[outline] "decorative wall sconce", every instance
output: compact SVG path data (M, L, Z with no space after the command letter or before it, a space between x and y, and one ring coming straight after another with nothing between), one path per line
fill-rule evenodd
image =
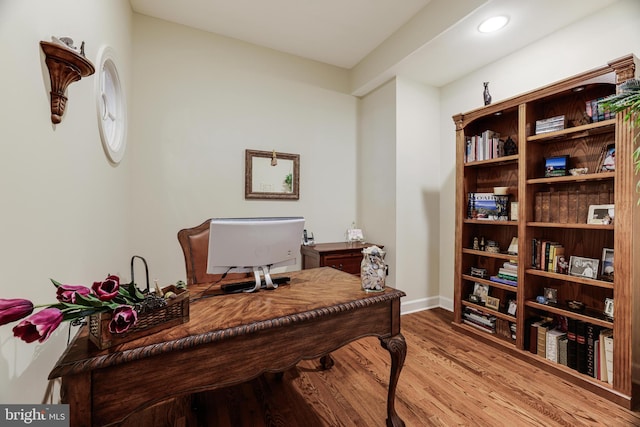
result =
M91 76L95 71L93 64L82 55L84 49L82 48L79 54L69 43L73 41L67 38L58 39L54 38L55 42L40 41L40 45L45 55L45 62L49 71L51 86L51 119L52 123L56 124L60 123L65 109L66 103L68 98L65 96L67 87L73 82L78 81L83 77Z

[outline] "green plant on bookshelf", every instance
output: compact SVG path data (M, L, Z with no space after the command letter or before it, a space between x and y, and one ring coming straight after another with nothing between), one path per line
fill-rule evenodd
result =
M598 104L606 110L616 113L626 111L624 118L625 121L628 121L630 126L639 130L635 137L636 142L640 133L640 79L629 79L619 85L618 93L611 95L600 100ZM640 146L636 146L633 154L634 168L636 175L640 170ZM636 191L640 193L640 180L636 184ZM637 202L640 206L640 197Z

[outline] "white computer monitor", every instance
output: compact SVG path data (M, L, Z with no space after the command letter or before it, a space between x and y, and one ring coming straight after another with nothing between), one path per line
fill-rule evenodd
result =
M260 288L262 281L262 274L268 288L278 287L271 281L270 268L296 264L297 260L300 255L300 248L304 227L304 217L262 217L260 218L215 218L211 220L208 253L207 274L223 274L229 272L253 272L256 281L254 291Z

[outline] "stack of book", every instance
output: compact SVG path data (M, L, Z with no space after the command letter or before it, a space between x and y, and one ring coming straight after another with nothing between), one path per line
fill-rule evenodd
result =
M533 318L527 320L526 340L529 351L546 359L566 366L588 376L611 384L613 379L613 330L604 328L583 321L572 319L567 319L566 328L562 326L562 322L557 322L550 318Z
M503 319L497 319L496 326L496 333L497 335L512 341L515 341L516 337L516 324L507 320Z
M463 322L484 331L492 334L496 332L496 317L473 307L466 306L463 312Z
M492 159L504 156L504 141L500 139L498 133L490 130L486 130L480 135L466 137L466 141L465 162L479 161Z
M508 220L508 209L509 195L496 195L492 193L472 193L474 192L468 194L467 218L472 219L495 220Z
M541 120L536 120L536 134L540 134L562 130L565 128L565 115L557 116Z
M563 261L565 257L563 245L557 242L538 239L532 239L532 268L553 272L565 273L564 268Z
M586 102L586 114L591 118L592 122L597 122L607 120L615 117L615 113L611 112L600 107L599 102L604 98L599 98L587 101Z
M518 266L517 261L508 261L503 264L503 266L498 270L498 274L490 277L490 280L495 282L504 284L512 286L517 286L518 276Z

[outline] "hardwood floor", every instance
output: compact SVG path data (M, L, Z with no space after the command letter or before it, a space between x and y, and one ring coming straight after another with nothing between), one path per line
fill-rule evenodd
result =
M402 316L402 332L407 341L408 353L397 389L396 410L408 426L640 426L640 412L627 410L504 353L493 351L491 347L453 331L450 324L453 314L441 309L436 309ZM243 385L200 394L193 399L194 411L187 417L175 418L167 413L153 417L153 426L163 425L158 420L167 420L168 425L239 426L301 426L305 427L328 426L385 426L386 398L390 359L388 352L381 347L378 338L367 337L352 343L333 353L335 364L329 371L322 371L317 360L303 361L279 379L274 375L265 375ZM140 416L131 416L126 424L140 426L152 420L148 413L143 422Z

